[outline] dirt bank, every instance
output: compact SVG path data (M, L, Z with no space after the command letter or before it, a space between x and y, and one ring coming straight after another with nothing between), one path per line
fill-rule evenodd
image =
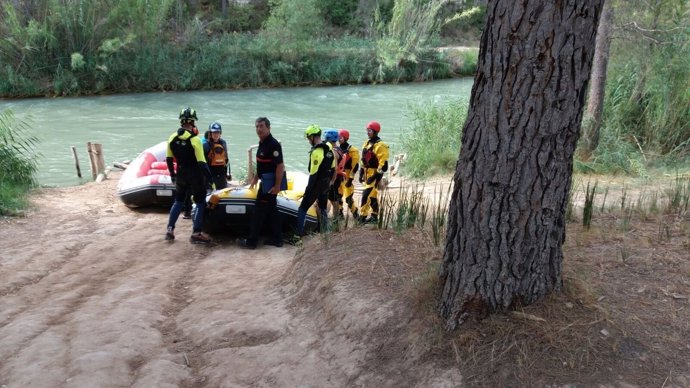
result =
M2 255L0 270L0 384L4 387L188 386L231 387L258 386L408 386L451 385L460 378L456 369L436 367L432 362L419 362L415 373L379 372L371 368L372 361L385 346L368 336L393 317L394 302L346 288L339 296L337 315L343 318L341 330L330 330L313 310L318 304L304 302L296 278L287 277L298 247L262 247L253 252L241 249L230 236L216 236L219 243L211 248L189 244L184 231L191 221L179 219L177 241L171 244L163 241L167 213L159 211L134 211L127 208L114 196L117 175L102 183L41 191L34 199L36 206L27 217L0 221ZM393 368L398 355L389 355L394 358L385 363ZM354 326L358 335L344 335ZM419 355L408 354L408 360L418 360Z
M401 233L364 227L306 240L303 248L262 246L254 252L241 249L231 235L214 235L218 244L208 247L189 244L184 231L192 223L179 219L177 242L163 242L166 211L132 211L114 197L117 173L103 183L40 191L33 199L35 206L25 218L0 220L0 387L404 387L519 386L690 387L690 320L688 297L690 293L690 223L687 215L645 216L645 221L625 220L608 213L596 214L591 230L583 230L577 221L569 223L564 265L565 291L515 314L500 314L452 333L444 333L434 313L436 268L443 252L431 244L429 234L417 229Z

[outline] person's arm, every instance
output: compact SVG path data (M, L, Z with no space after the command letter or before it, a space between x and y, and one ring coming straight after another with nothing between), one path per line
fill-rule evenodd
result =
M232 180L231 169L231 167L229 161L229 153L228 149L227 144L224 139L222 140L225 151L226 159L225 157L226 169L226 177L228 181Z
M213 182L212 176L204 155L204 148L199 138L194 136L191 140L192 145L195 154L195 158L201 170L208 182Z
M168 142L166 152L166 163L170 174L171 180L175 183L176 176L176 172L174 166L174 155L170 146L170 143L171 139L169 139Z

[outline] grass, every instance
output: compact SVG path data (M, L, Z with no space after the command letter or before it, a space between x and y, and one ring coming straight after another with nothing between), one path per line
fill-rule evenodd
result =
M11 110L0 111L0 215L19 215L28 205L27 194L35 185L35 176L37 169L36 161L38 156L34 148L38 142L37 138L29 134L27 123L17 120Z
M686 259L690 251L690 213L686 210L662 211L689 183L687 177L635 182L598 178L597 187L573 184L577 193L572 193L574 212L582 212L587 190L592 214L589 229L574 220L568 223L563 266L564 289L532 305L520 307L509 313L492 315L481 321L468 321L453 332L447 332L437 313L437 302L442 289L438 275L443 250L434 241L431 225L433 205L446 203L448 189L427 182L425 186L409 183L387 190L380 197L401 200L401 205L388 210L388 228L380 229L370 226L349 228L333 234L327 246L319 238L308 241L299 265L313 277L313 291L303 293L310 296L308 305L318 314L320 300L333 300L345 285L366 294L373 301L384 300L396 307L385 327L366 327L381 343L396 344L412 359L421 351L421 358L458 368L467 386L545 386L574 384L588 386L624 383L640 386L662 386L666 378L678 386L684 386L683 370L688 350L679 335L689 330L685 305L690 291L684 281L690 272ZM339 316L347 316L348 303L331 303L328 327L338 329ZM407 228L412 209L424 209L419 201L431 204L415 216L415 226ZM375 241L362 251L350 242ZM366 361L379 366L384 357ZM334 258L326 264L319 257ZM419 200L418 192L426 193Z

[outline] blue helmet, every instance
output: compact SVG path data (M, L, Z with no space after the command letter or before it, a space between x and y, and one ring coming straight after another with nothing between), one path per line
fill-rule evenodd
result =
M339 135L338 130L333 129L329 129L324 132L324 140L328 142L337 142L339 138Z
M222 127L220 123L216 121L209 125L209 131L212 132L218 132L222 133Z

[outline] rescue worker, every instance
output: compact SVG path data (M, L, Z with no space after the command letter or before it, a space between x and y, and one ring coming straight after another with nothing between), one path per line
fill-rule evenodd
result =
M210 169L212 178L207 187L214 183L216 191L228 187L228 180L232 180L230 169L227 144L225 140L221 138L222 134L222 127L220 123L216 121L209 125L209 131L210 135L208 141L203 144L207 163Z
M389 147L379 138L381 127L377 121L372 121L367 124L366 128L368 139L364 144L362 148L361 169L360 168L359 180L364 186L361 201L360 213L358 221L362 223L378 223L379 208L377 187L383 177L384 172L388 170Z
M327 206L327 194L335 167L335 160L332 148L329 143L325 143L321 141L322 130L318 125L312 124L306 128L305 135L312 148L309 152L309 160L308 164L309 178L301 203L298 210L296 231L298 236L303 237L307 210L316 202L319 210L321 232L326 231L328 223Z
M340 163L343 157L343 153L338 145L339 135L338 130L334 129L329 129L324 132L324 142L329 144L334 154L335 168L333 172L330 186L328 192L328 199L333 210L333 217L342 217L342 198L340 188L344 176L341 163Z
M191 243L210 243L211 239L202 233L203 219L206 203L205 178L211 179L210 171L206 163L201 142L194 130L194 124L197 119L196 111L188 107L180 112L179 116L181 127L169 137L166 155L167 166L176 188L175 200L170 211L165 240L175 240L174 230L176 222L183 208L186 195L190 192L197 207L193 220L193 229L190 239ZM177 172L174 168L174 159L177 163Z
M271 240L266 240L265 244L281 247L283 246L280 214L277 208L277 196L280 191L285 189L282 185L285 175L285 169L281 144L271 135L271 125L268 117L260 117L255 120L255 128L259 143L256 153L256 171L250 184L250 188L255 188L259 184L248 238L239 240L240 245L248 249L255 249L258 244L259 235L265 224L270 224L271 232Z
M339 187L341 200L339 201L340 216L343 217L343 207L342 198L344 198L350 212L355 220L358 219L359 214L353 198L354 190L353 181L359 168L360 156L357 148L348 143L350 135L346 129L339 129L339 143L343 156L340 162L340 166L338 170L342 171L343 179Z

